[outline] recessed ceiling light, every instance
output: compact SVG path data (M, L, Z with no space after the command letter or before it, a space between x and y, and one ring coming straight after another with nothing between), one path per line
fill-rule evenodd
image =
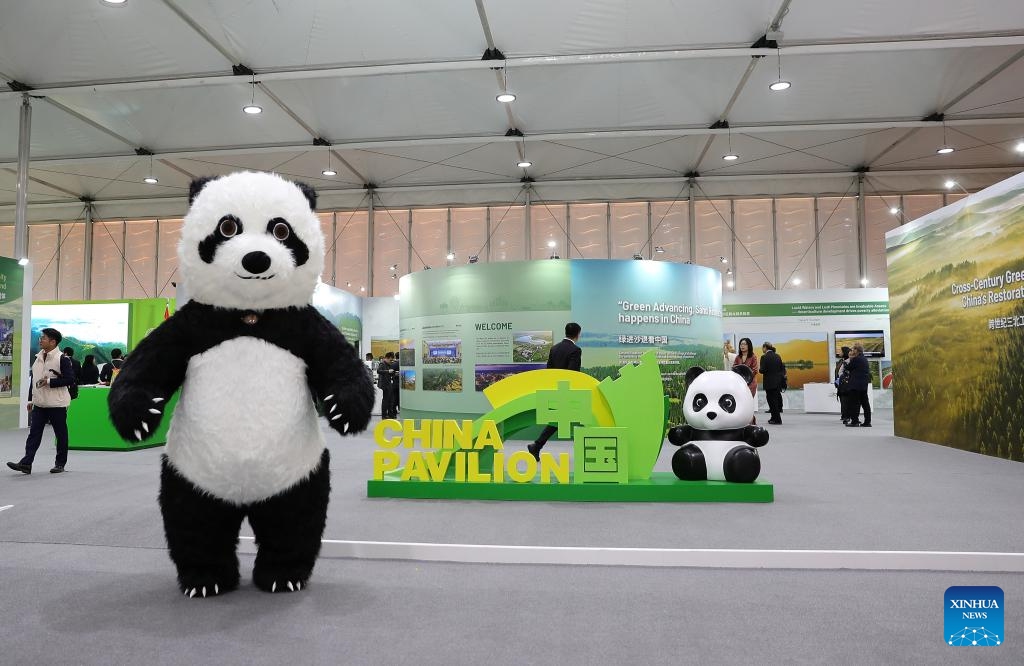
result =
M507 91L504 91L496 96L496 101L503 103L510 103L516 100L516 95L513 94Z
M939 148L936 151L937 154L948 154L954 152L954 148L948 145L944 145Z
M327 176L336 176L337 172L334 170L330 168L322 170L322 175Z
M722 159L726 161L734 161L739 159L739 155L732 153L730 153L723 156Z
M156 184L159 182L157 178L153 176L148 176L143 179L145 183L150 184Z
M891 213L889 214L895 215L899 214L900 210L898 207L891 207L889 212Z
M783 80L779 80L774 82L769 86L770 90L775 91L783 91L789 89L791 86L791 82Z
M528 168L532 166L532 161L522 160L517 163L517 167L524 168Z
M252 104L248 104L243 107L243 112L250 115L254 115L261 114L263 110L259 105Z

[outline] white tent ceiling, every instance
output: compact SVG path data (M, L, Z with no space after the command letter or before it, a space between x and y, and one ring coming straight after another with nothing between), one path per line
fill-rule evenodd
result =
M527 175L544 198L675 197L694 172L702 191L711 195L841 192L866 168L868 184L905 191L935 190L950 173L971 188L987 185L1024 168L1017 144L1024 136L1024 3L1019 0L860 0L720 0L714 3L656 0L628 3L609 0L441 0L430 3L394 0L131 0L117 8L98 0L0 1L0 158L0 222L14 219L22 85L32 101L29 219L77 217L81 197L94 199L105 213L132 216L181 214L190 177L247 168L273 170L315 184L327 206L358 205L370 183L390 205L511 201ZM503 77L518 99L509 106L495 102ZM253 94L252 78L262 115L246 116L240 110ZM778 29L777 48L751 48L771 29ZM780 66L792 89L770 92ZM504 59L482 61L486 49L499 49ZM515 165L524 153L535 165L524 171ZM934 153L944 141L957 149L947 156ZM329 153L336 177L322 177ZM159 184L143 184L152 167ZM741 159L724 163L729 146ZM946 124L926 117L943 113ZM724 120L730 128L709 129Z

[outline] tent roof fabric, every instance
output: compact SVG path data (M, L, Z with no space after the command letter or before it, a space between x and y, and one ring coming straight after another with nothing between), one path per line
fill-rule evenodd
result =
M317 186L325 206L355 206L370 183L394 206L511 201L527 175L538 189L567 199L673 197L694 174L711 196L841 193L861 174L878 190L936 191L950 174L968 188L984 187L1024 168L1024 92L1024 4L1016 0L934 0L923 14L921 3L907 0L815 0L721 0L713 4L671 0L619 3L590 0L375 2L199 0L130 1L115 8L99 0L0 1L0 222L14 219L20 112L26 92L31 108L29 219L59 219L88 198L128 216L183 212L190 177L250 169L272 170ZM783 93L768 89L780 72L794 85ZM264 113L248 117L240 109L254 97ZM510 105L494 97L505 88L518 96ZM935 154L944 142L957 149L949 155ZM338 176L321 176L329 158ZM152 171L160 180L155 186L141 182ZM766 33L776 41L752 48ZM534 166L516 167L524 155Z

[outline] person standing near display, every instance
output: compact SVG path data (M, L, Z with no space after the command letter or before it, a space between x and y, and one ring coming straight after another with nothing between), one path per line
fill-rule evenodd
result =
M81 367L82 367L80 362L74 358L74 349L69 346L63 349L63 354L71 360L73 366L76 382L76 384L80 384Z
M124 362L122 351L118 348L114 348L111 352L111 359L110 363L104 364L100 372L99 379L101 383L109 385L113 379L115 370L119 372Z
M731 369L737 356L731 340L726 340L723 344L723 369L727 371Z
M782 425L781 416L783 407L782 392L787 383L785 365L772 343L765 341L762 346L763 354L760 360L760 371L763 377L763 386L765 390L768 408L771 415L768 424Z
M575 371L580 371L581 365L582 350L577 344L582 330L580 325L575 322L565 324L565 338L551 348L546 365L547 369L563 369ZM530 454L539 461L541 450L550 438L558 430L557 426L547 424L536 441L526 447Z
M849 414L849 404L845 397L848 390L848 379L847 372L849 359L851 348L847 346L841 346L841 358L836 362L834 372L834 385L836 388L836 396L840 403L841 419L844 425L850 422L851 418ZM844 382L844 375L846 379Z
M748 338L741 338L739 342L739 352L734 360L733 365L745 365L751 369L753 378L748 386L756 406L757 376L759 372L759 364L758 357L754 354L751 340ZM751 425L756 425L756 409L751 421Z
M378 384L382 391L382 409L381 414L384 419L394 418L397 414L397 407L395 397L395 391L396 383L394 380L395 370L392 366L394 356L394 352L387 352L377 366Z
M850 354L848 369L850 376L846 397L849 405L847 413L851 420L846 427L871 427L871 409L868 394L868 389L870 382L870 370L867 360L864 356L863 346L859 343L853 345ZM859 422L859 411L863 409L863 422Z
M98 384L99 382L99 371L96 365L94 355L88 354L84 358L79 379L79 384L88 386Z
M68 387L75 383L74 369L70 358L56 350L63 337L58 330L44 327L39 338L39 350L32 365L27 408L29 412L30 428L24 457L17 463L7 462L9 469L30 475L35 455L41 443L44 429L48 422L52 426L56 439L57 451L55 465L49 472L54 473L64 472L68 456L67 410L71 400Z

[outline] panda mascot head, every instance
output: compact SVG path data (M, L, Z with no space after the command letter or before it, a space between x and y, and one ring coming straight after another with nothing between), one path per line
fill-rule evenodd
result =
M687 388L683 406L686 423L695 428L703 430L724 430L744 427L751 422L756 406L747 384L754 378L752 372L747 365L735 365L731 371L706 371L699 367L690 368L686 374Z
M241 172L217 178L196 180L190 188L190 209L185 218L178 249L179 267L190 298L217 307L258 310L308 305L323 267L324 240L319 220L315 214L316 194L310 187L267 173Z
M760 460L755 447L763 446L768 440L768 432L762 428L751 424L756 406L748 386L753 379L753 372L746 365L736 365L729 371L706 371L700 367L690 368L686 374L687 388L683 403L683 409L686 423L669 430L669 442L681 448L672 456L672 469L680 479L688 481L723 481L749 483L755 481L760 472Z

